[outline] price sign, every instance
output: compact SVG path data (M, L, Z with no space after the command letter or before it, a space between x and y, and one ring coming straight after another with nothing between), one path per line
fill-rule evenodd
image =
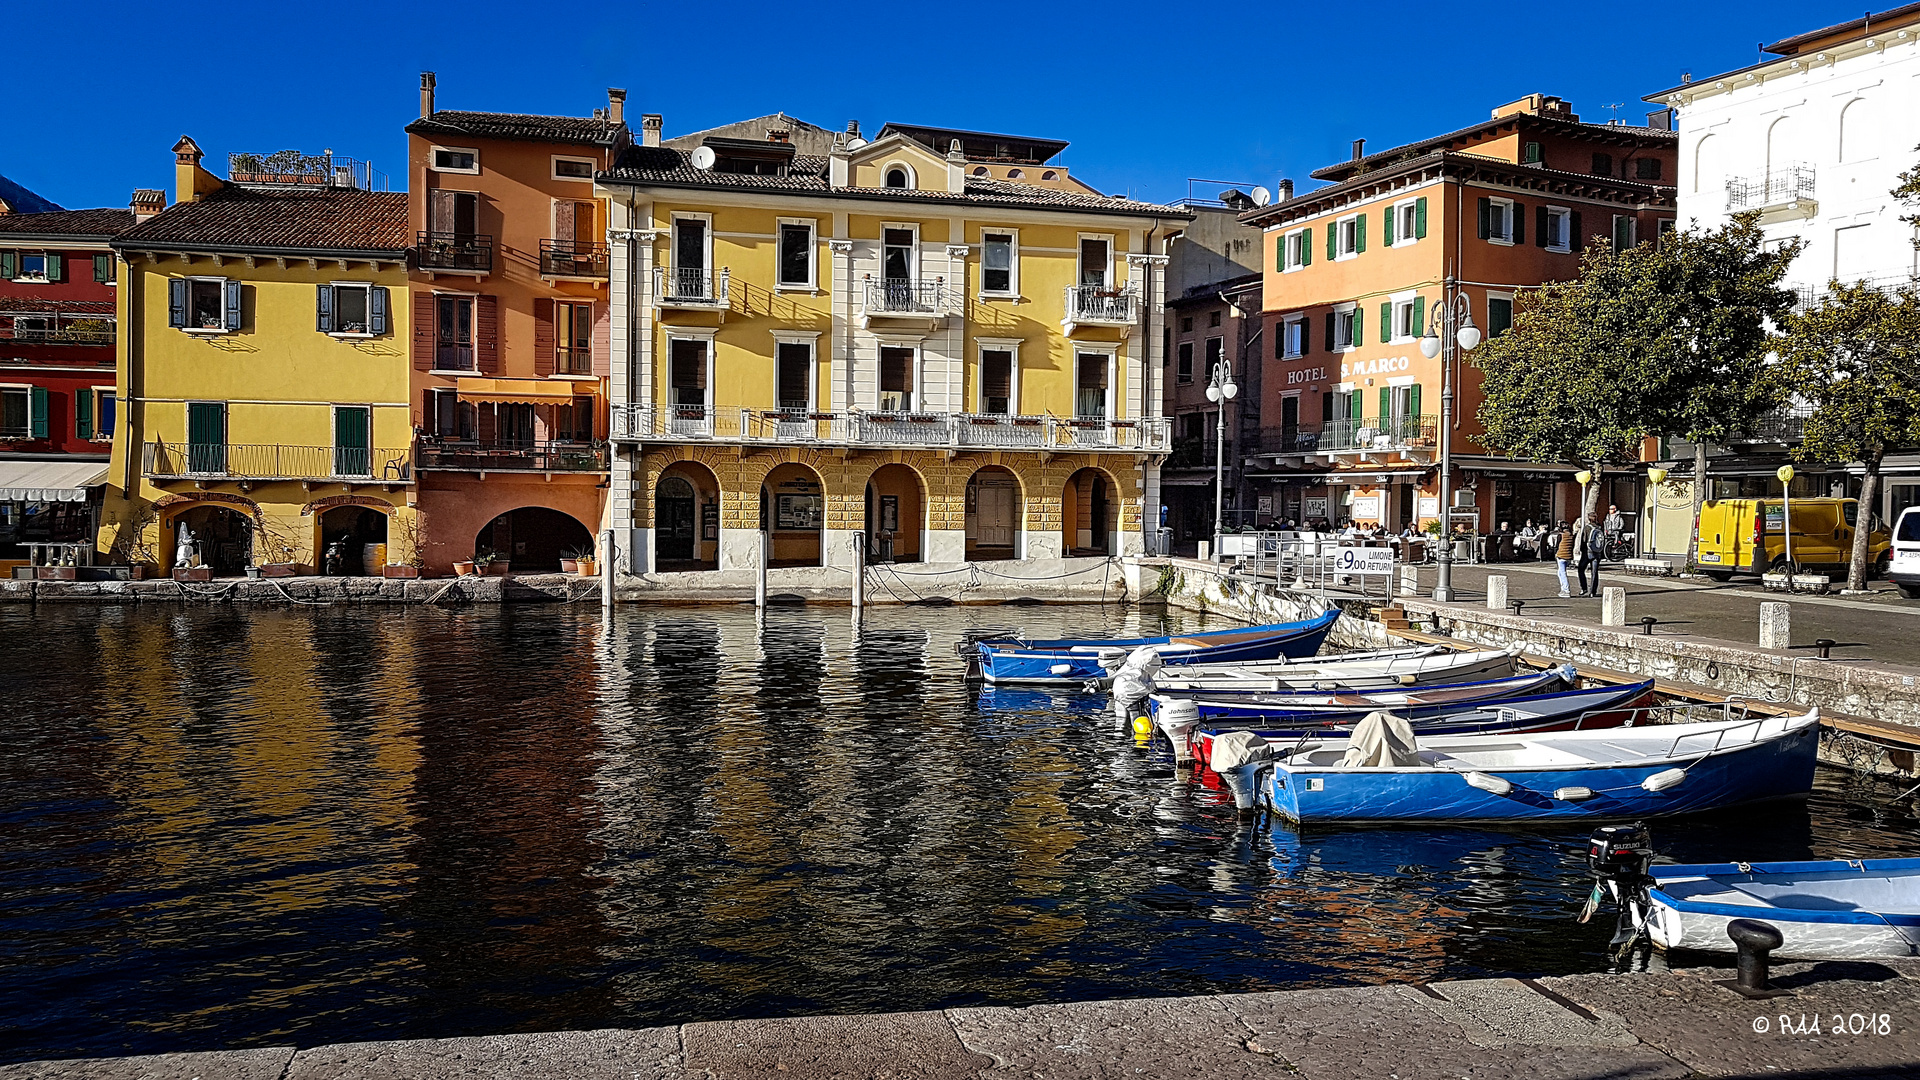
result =
M1334 552L1334 568L1337 573L1363 575L1391 575L1394 569L1394 553L1391 548L1375 547L1341 546Z

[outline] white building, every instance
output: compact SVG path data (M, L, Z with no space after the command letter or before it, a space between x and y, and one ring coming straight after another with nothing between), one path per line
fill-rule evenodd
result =
M1820 296L1834 279L1889 284L1911 280L1920 270L1915 228L1900 219L1905 209L1891 194L1902 172L1920 165L1920 4L1911 4L1777 41L1764 47L1765 60L1745 68L1687 82L1647 97L1646 101L1674 110L1679 139L1678 218L1681 227L1717 228L1739 211L1759 210L1769 243L1798 238L1807 245L1790 270L1787 281L1808 301ZM1881 512L1889 516L1904 505L1920 504L1920 454L1889 455ZM1792 439L1791 422L1775 434Z

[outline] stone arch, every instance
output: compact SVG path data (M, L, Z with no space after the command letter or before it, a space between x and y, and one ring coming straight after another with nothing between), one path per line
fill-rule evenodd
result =
M968 561L1010 560L1022 558L1026 531L1025 522L1026 486L1021 476L1006 465L995 462L981 465L967 478L965 498L965 556Z
M1061 536L1062 550L1067 556L1097 556L1118 554L1118 536L1122 505L1122 488L1116 477L1102 465L1090 464L1074 470L1063 483Z
M326 501L334 504L313 512L313 546L321 573L345 576L379 575L388 559L392 505L381 502L348 496ZM301 513L306 516L314 507L310 504Z
M1799 156L1797 144L1798 126L1791 114L1778 116L1768 127L1766 141L1766 170L1769 174L1798 162ZM1767 182L1772 183L1770 175Z
M772 464L761 474L759 527L769 533L770 566L817 566L826 564L829 494L822 471L804 460L788 460Z
M1874 103L1869 99L1862 97L1849 101L1840 112L1836 142L1836 160L1843 163L1868 159L1874 152L1873 131L1877 117Z
M650 488L645 499L653 509L653 569L666 572L714 570L719 567L719 525L724 497L718 474L707 463L690 457L664 463L661 468L649 475Z
M1722 144L1714 135L1708 134L1694 144L1693 179L1693 192L1711 192L1722 179L1723 165L1720 160Z
M905 462L895 461L880 464L868 472L864 484L864 530L869 558L878 561L923 562L929 505L929 485L920 470Z
M543 506L527 505L500 513L483 526L474 536L474 556L491 552L509 561L512 571L518 573L558 573L562 556L569 550L594 550L593 528L567 512Z

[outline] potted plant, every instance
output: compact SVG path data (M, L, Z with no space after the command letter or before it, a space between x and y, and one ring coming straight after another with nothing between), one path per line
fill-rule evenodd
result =
M506 576L510 568L510 563L508 558L500 553L490 551L477 553L472 564L480 575Z
M478 572L477 560L463 560L452 563L457 576L475 576Z
M245 569L246 576L251 579L260 579L262 571L260 565L248 565Z
M402 548L406 553L405 561L389 562L383 569L383 577L390 579L415 579L424 576L427 549L429 542L426 515L416 508L411 514L396 512L393 516L394 525L403 544ZM390 547L388 551L393 552L395 548Z

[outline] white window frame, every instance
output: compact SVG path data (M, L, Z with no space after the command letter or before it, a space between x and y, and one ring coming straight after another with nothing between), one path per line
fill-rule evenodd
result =
M371 290L375 287L374 283L365 281L335 281L327 283L334 291L333 316L338 326L338 290L345 288L358 288L367 291L367 309L368 318L367 325L371 328ZM370 331L343 331L337 329L329 332L328 336L340 339L354 340L367 339L376 336ZM392 320L392 314L390 310L387 317Z
M773 330L771 335L775 344L772 395L776 411L780 409L779 386L779 347L785 345L801 345L808 349L807 397L806 411L810 413L818 411L818 388L819 376L818 331Z
M1003 351L1011 353L1011 362L1007 417L1020 416L1021 365L1020 352L1023 339L976 338L976 376L973 396L976 414L986 415L984 396L984 352L989 351Z
M1084 254L1082 242L1086 240L1099 240L1105 242L1107 253L1103 274L1104 284L1100 287L1110 290L1118 287L1115 283L1117 279L1114 267L1116 254L1115 234L1107 234L1082 232L1077 234L1075 244L1076 266L1074 283L1077 288L1084 280Z
M1557 231L1558 241L1546 245L1546 250L1556 253L1568 253L1572 251L1572 211L1570 207L1548 205L1546 209L1549 222L1558 221Z
M1304 255L1306 246L1306 230L1304 227L1286 232L1282 236L1281 242L1283 246L1283 273L1295 272L1305 267Z
M999 299L1016 298L1020 295L1020 243L1018 228L981 227L981 286L979 294L982 298L995 298ZM985 254L988 242L986 238L989 233L1010 236L1009 288L1005 291L989 290L985 287Z
M1420 238L1416 237L1418 197L1396 201L1392 206L1394 225L1394 240L1391 247L1397 248L1416 244Z
M0 385L0 395L16 392L22 393L26 400L27 425L17 436L0 431L0 435L10 438L30 439L32 430L32 384L20 384L6 383ZM50 436L52 431L52 423L50 415L48 421Z
M1391 328L1393 332L1389 344L1400 344L1413 342L1421 335L1422 327L1413 326L1413 312L1417 291L1406 291L1390 295L1388 299L1391 305ZM1407 332L1402 333L1403 324Z
M897 168L905 171L907 183L904 188L896 190L918 190L917 171L910 163L901 159L892 159L880 168L880 188L887 189L886 178L891 171Z
M428 169L433 172L446 174L477 175L481 172L480 153L477 148L429 144ZM444 152L472 154L474 165L470 168L441 167L437 162L438 154Z
M913 238L909 253L908 281L916 285L921 281L921 232L919 224L914 222L882 221L877 247L879 279L885 282L885 256L887 247L886 234L888 230L902 230L909 231Z
M1330 351L1353 351L1359 347L1354 343L1355 333L1360 318L1359 307L1355 301L1333 305L1335 331L1334 340L1328 343ZM1339 343L1340 332L1343 326L1346 330L1346 343Z
M699 341L704 343L706 362L704 401L703 407L709 423L713 422L715 406L716 340L717 328L708 328L668 325L666 329L666 347L662 355L666 365L660 383L666 398L662 406L669 411L678 403L672 400L672 366L673 342L677 340Z
M1335 261L1342 261L1358 257L1358 248L1359 214L1352 214L1335 219L1331 226L1336 230Z
M219 283L221 325L216 328L207 328L188 325L179 328L183 332L196 335L224 335L234 332L227 328L227 292L226 283L232 279L223 276L189 275L184 279L188 282L187 315L191 321L193 305L193 282L208 281Z
M48 253L45 249L23 249L16 252L16 276L10 280L21 283L45 284L51 281L46 272ZM27 258L39 258L41 262L41 271L36 274L26 273L26 262Z
M1283 359L1294 359L1305 355L1304 350L1298 347L1299 339L1304 336L1306 315L1302 313L1284 317L1281 326Z
M776 219L775 240L775 268L774 279L776 292L803 292L818 293L818 218L780 217ZM808 231L807 250L807 279L803 282L781 282L780 277L782 258L781 246L784 227L803 227Z
M1072 352L1071 385L1073 405L1072 418L1078 420L1101 419L1109 423L1128 418L1119 415L1118 404L1124 400L1119 396L1119 366L1116 362L1119 345L1113 344L1074 342ZM1080 358L1084 356L1103 356L1107 364L1107 385L1104 405L1106 414L1103 418L1082 417L1078 412L1079 400L1078 374Z
M116 401L115 427L119 424L119 400L117 387L112 385L95 385L87 388L92 397L93 434L89 440L95 442L111 442L114 436L112 432L101 434L101 419L102 413L101 394L113 397Z
M599 162L593 158L568 155L550 155L550 178L556 181L592 184ZM584 177L565 175L558 170L562 162L577 164L586 164L589 168L589 175Z
M930 412L925 406L924 382L925 378L924 349L924 337L918 336L876 335L874 351L874 392L875 412L920 415ZM911 404L906 409L888 409L883 403L884 363L883 351L888 349L906 349L912 352L910 388Z
M704 224L703 259L705 264L701 269L710 276L709 290L717 293L717 270L713 264L713 246L714 242L713 215L709 212L685 211L676 210L671 212L671 218L668 234L670 248L668 264L670 270L676 272L684 269L678 264L679 252L679 223L686 220L698 220Z
M1514 293L1509 291L1501 291L1489 290L1485 295L1485 307L1486 311L1485 326L1486 336L1490 338L1493 332L1491 316L1491 303L1495 300L1505 300L1509 306L1510 322L1507 330L1511 331L1512 321L1517 314L1517 307Z
M1504 235L1496 234L1490 221L1487 242L1507 246L1513 246L1515 205L1514 200L1497 196L1488 198L1490 206L1503 206Z

